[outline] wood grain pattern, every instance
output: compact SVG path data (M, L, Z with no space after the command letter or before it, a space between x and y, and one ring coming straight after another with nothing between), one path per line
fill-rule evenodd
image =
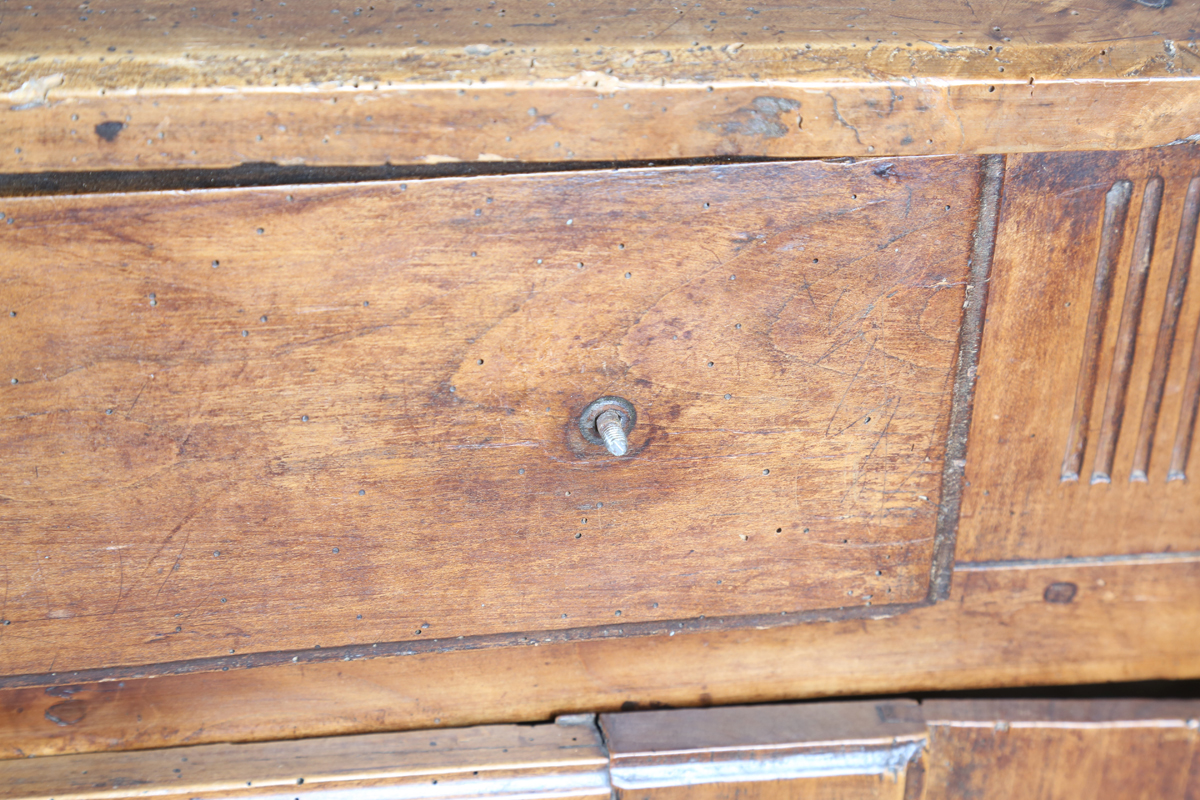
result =
M719 155L792 157L993 153L1072 149L1127 149L1167 144L1196 135L1200 55L1193 2L1150 4L1111 0L1081 6L993 0L905 0L863 7L792 5L730 9L653 0L633 8L564 0L553 6L386 4L336 9L299 3L250 9L231 1L147 10L128 0L90 11L60 0L12 10L0 24L0 92L0 172L231 166L248 162L373 165L507 159L538 161L682 158Z
M655 623L693 618L919 602L926 597L952 376L980 175L977 158L807 163L321 187L13 200L5 204L6 300L0 370L5 377L0 476L8 588L0 660L7 675L320 647ZM576 421L586 403L608 393L627 397L640 412L629 455L616 460L581 438Z
M616 797L661 800L690 797L718 800L737 798L884 798L905 799L908 769L924 753L926 734L916 701L896 701L674 710L601 715L600 722L610 757L610 773Z
M932 800L969 797L985 800L1069 800L1082 797L1106 797L1189 800L1200 787L1200 724L1200 702L1063 701L1051 702L990 701L923 702L922 710L929 727L929 751L925 798Z
M955 573L948 601L895 616L758 630L683 632L675 636L558 642L525 641L512 647L362 660L295 664L154 678L0 691L0 756L13 757L179 745L476 725L490 720L539 721L562 713L752 703L841 695L1200 677L1200 640L1182 633L1200 628L1200 559L1176 558L1162 563L1042 564L1034 568L972 568Z
M1183 399L1192 337L1173 335L1175 325L1191 333L1200 318L1200 292L1184 290L1193 252L1196 183L1200 154L1190 148L1132 154L1079 154L1012 157L1006 180L978 378L957 547L959 563L1200 550L1200 497L1187 483L1170 479L1172 442L1177 440L1176 422L1187 409ZM1132 230L1124 238L1111 286L1114 309L1106 324L1093 296L1104 223L1105 193L1121 180L1132 183L1131 208L1141 208L1148 184L1156 189L1161 178L1162 203L1131 364L1122 366L1118 302L1127 295L1139 244ZM1086 375L1114 376L1129 383L1125 402L1142 423L1113 426L1101 437L1103 395L1088 398ZM1080 466L1091 462L1106 480L1065 482L1064 445ZM1098 360L1088 357L1087 342L1097 345ZM1125 223L1133 229L1135 214Z
M0 761L0 798L7 800L93 799L153 796L171 798L266 798L377 797L402 798L435 797L593 798L599 800L610 797L607 754L593 723L570 725L496 726L427 732L395 733L238 745L219 744L131 753L94 754Z

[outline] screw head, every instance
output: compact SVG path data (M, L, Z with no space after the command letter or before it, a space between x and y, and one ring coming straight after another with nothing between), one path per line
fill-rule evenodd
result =
M637 413L632 403L623 398L615 396L603 396L589 403L582 412L578 421L580 431L584 439L592 444L604 446L614 455L624 455L627 450L627 437L637 422ZM607 438L600 428L601 418L606 412L613 412L612 416L605 417L603 422L607 422L608 434ZM619 447L617 439L618 430L620 434L621 443L626 445L625 450ZM615 453L614 448L623 450Z

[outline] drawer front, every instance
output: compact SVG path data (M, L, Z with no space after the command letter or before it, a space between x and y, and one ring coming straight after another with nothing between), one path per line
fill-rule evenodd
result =
M913 603L927 596L960 321L981 176L978 158L936 158L832 164L818 162L5 201L2 340L1 515L7 588L0 662L9 675L346 646L411 649L538 641L538 637L666 633L687 619L729 617L722 624L759 624L805 611ZM588 402L610 394L630 400L639 415L622 458L583 438L577 420Z

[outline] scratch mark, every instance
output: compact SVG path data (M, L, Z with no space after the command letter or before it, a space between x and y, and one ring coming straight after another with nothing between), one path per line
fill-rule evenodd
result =
M148 378L143 381L143 383L137 393L133 402L125 415L126 420L130 419L131 414L138 402L146 386L149 382Z
M275 350L275 354L285 354L293 352L298 349L320 344L338 343L369 335L392 327L390 324L381 324L373 326L330 334L282 346Z
M197 602L182 618L183 622L189 620L190 618L198 608L207 598L206 596L202 595Z
M536 441L530 441L485 443L460 445L448 445L445 449L452 450L464 450L487 449L514 447L541 447L543 443Z
M809 300L814 310L815 310L819 307L811 289L811 283L807 276L806 272L801 272L802 288L806 293Z
M141 477L137 478L126 484L118 485L112 485L92 491L88 491L73 495L58 495L42 499L7 498L10 502L27 503L39 503L48 500L59 502L74 501L94 496L100 493L112 494L117 492L131 489L139 486L155 478L164 473L191 463L199 459L184 459L163 466Z
M9 569L7 565L3 565L4 571L4 579L5 583L4 588L4 597L2 605L0 605L0 618L4 618L7 608L7 604L9 596L9 590L10 582ZM0 626L0 638L3 637L3 626Z
M863 144L857 128L849 123L839 112L837 100L830 91L825 94L831 100L833 113L840 124L853 131L856 141L859 145Z
M813 366L820 366L822 362L848 345L856 343L862 340L867 335L865 331L860 330L851 336L835 343L831 347L812 363ZM847 320L836 327L839 328L853 321L862 321L871 310L869 307L863 314ZM829 335L833 334L836 329L832 327L826 332Z
M689 15L685 12L679 14L676 19L664 28L653 35L654 38L660 36L668 31L677 24Z
M117 551L119 559L119 586L115 603L108 617L114 616L118 611L122 598L124 588L123 581L124 576L123 555L123 551Z
M827 437L831 434L833 423L855 383L856 383L861 372L867 362L873 354L878 337L876 337L872 342L867 352L860 363L854 375L848 383L844 392L833 412L827 425L825 433Z
M900 406L900 399L896 397L891 415L876 437L870 449L858 465L855 477L842 499L843 505L853 490L860 485L865 472L865 466L874 455L881 441L885 441L887 434ZM884 486L886 490L886 474L885 472Z
M189 543L191 530L185 534L180 550L175 559L170 570L168 570L155 595L153 600L157 601L162 591L175 573ZM199 510L198 507L184 517L184 518L172 531L167 538L168 540L181 530Z

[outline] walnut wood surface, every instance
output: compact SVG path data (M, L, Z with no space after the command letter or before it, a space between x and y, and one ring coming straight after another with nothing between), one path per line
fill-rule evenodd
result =
M1200 209L1200 151L1192 146L1131 154L1061 154L1016 156L1009 159L980 358L957 549L960 562L1200 550L1200 497L1193 482L1200 465L1191 436L1195 396L1187 391L1196 330L1200 320L1200 285L1187 279L1194 265L1195 221ZM1106 227L1106 200L1122 190L1128 216ZM1107 270L1106 240L1120 249ZM1156 225L1157 239L1135 233L1144 225ZM1149 274L1143 278L1145 249L1150 248ZM1146 287L1129 291L1131 276ZM1161 190L1161 209L1154 195Z
M930 800L970 797L985 800L1070 800L1083 797L1114 797L1151 800L1167 798L1192 799L1200 789L1200 702L1065 701L1053 702L942 702L923 703L922 711L929 725L929 752L924 796Z
M781 5L733 8L652 0L634 7L567 0L550 4L382 4L337 8L302 3L249 7L228 0L200 5L147 8L127 0L94 9L56 0L26 9L13 7L0 22L0 144L0 172L230 166L247 162L325 165L513 160L536 161L650 159L732 155L788 157L894 155L1134 148L1166 144L1193 136L1200 103L1196 0L1167 3L1108 0L1086 4L954 0L900 0L863 7Z
M481 724L496 719L538 721L560 713L761 702L839 695L1200 677L1200 639L1186 634L1200 627L1200 561L1177 556L1171 563L1044 564L1036 568L971 569L956 571L948 601L895 616L760 630L684 632L674 636L549 643L527 642L522 646L343 662L306 663L154 678L0 691L0 754L9 757Z
M220 744L132 753L98 754L0 761L0 796L6 800L29 800L67 797L92 799L153 796L170 798L291 797L432 797L609 798L608 757L593 723L569 725L502 726L312 739L243 745Z
M839 164L803 163L342 186L15 200L5 203L2 340L4 426L0 430L6 594L0 664L11 675L283 650L678 620L918 602L927 594L951 383L980 171L974 157ZM628 457L616 459L581 438L576 419L592 398L626 396L640 411Z

